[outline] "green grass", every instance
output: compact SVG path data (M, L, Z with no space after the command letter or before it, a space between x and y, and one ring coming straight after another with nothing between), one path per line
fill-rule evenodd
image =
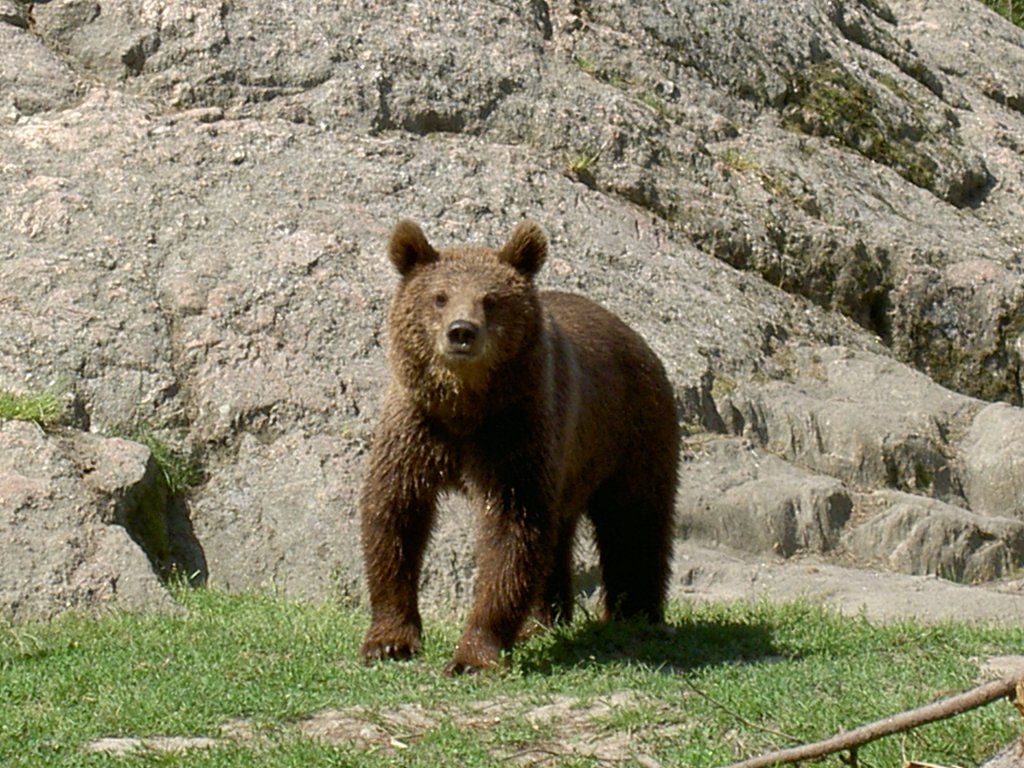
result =
M42 427L48 427L58 423L62 409L59 394L53 390L31 393L18 393L8 390L0 389L0 420L9 420L32 421Z
M1014 23L1019 26L1024 27L1024 0L983 0L984 4L991 8Z
M203 475L202 463L197 450L186 451L175 448L158 434L156 430L146 424L129 427L116 427L111 433L139 443L148 449L161 472L171 495L179 494L201 482Z
M913 625L877 626L806 605L747 605L677 606L670 615L671 630L595 625L582 620L518 646L506 671L449 681L439 674L460 629L456 622L427 621L426 654L417 661L364 667L355 657L367 617L361 611L260 596L229 596L213 591L179 592L184 609L176 614L117 614L99 618L69 615L49 623L0 627L0 764L7 766L364 766L488 766L516 756L555 765L601 765L648 755L664 765L716 766L801 740L812 740L968 688L976 682L977 662L988 655L1019 652L1024 645L1024 629ZM973 765L1021 732L1020 718L1009 703L1003 702L859 750L861 766L899 765L901 757L949 765ZM206 736L217 740L217 746L178 753L142 752L121 756L88 752L87 746L101 737ZM321 740L304 733L308 718L319 713ZM245 734L230 739L225 729Z

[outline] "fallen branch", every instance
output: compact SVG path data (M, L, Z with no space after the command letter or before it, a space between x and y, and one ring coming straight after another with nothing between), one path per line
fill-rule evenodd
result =
M1015 698L1016 707L1024 714L1024 674L1019 673L977 687L961 694L858 727L853 730L840 733L826 740L781 750L732 764L726 768L764 768L818 758L837 752L852 750L888 735L907 731L925 724L949 718L1006 697Z

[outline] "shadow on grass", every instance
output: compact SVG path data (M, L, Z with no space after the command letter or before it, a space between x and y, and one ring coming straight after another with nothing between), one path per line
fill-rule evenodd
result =
M769 624L746 620L693 616L675 620L669 624L655 625L642 621L610 622L588 621L553 629L544 638L522 648L522 653L517 652L520 667L527 673L549 674L575 667L603 664L638 663L668 673L684 673L701 667L778 658L793 654L780 652L772 642L772 628Z

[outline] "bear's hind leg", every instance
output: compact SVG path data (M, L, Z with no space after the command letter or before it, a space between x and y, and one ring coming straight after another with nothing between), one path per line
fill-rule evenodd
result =
M520 632L520 638L531 636L539 629L546 629L558 624L569 624L572 620L574 608L574 599L572 571L574 546L578 515L571 515L563 519L557 526L557 536L550 571L544 583L542 595L531 617L528 618Z
M647 482L641 488L635 487L630 478L612 478L601 486L591 499L588 509L595 531L605 593L605 619L645 618L654 623L663 622L665 601L670 573L675 489L673 472L672 481L656 482L649 475L638 479Z

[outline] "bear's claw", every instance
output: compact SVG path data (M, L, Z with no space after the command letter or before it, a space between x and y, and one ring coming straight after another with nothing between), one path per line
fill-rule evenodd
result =
M408 660L419 654L421 649L418 643L398 642L384 642L368 641L363 644L360 653L365 662L370 663L383 660L396 660L401 661Z
M472 664L458 661L453 659L445 667L443 673L445 677L454 677L469 674L476 674L482 671L482 668Z

